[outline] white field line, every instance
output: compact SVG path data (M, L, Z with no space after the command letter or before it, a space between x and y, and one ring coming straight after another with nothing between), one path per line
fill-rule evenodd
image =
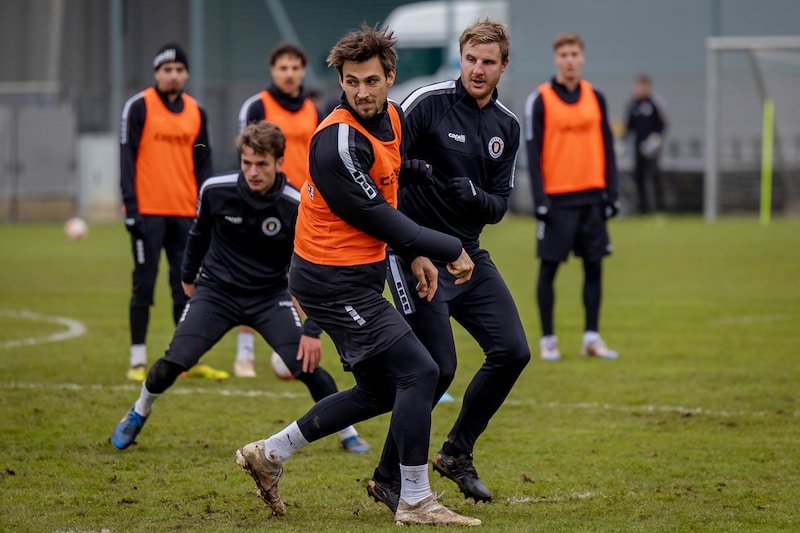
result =
M553 401L549 402L537 402L533 400L506 400L505 405L523 406L528 405L535 407L547 407L556 409L563 408L593 410L603 410L632 413L678 413L686 415L700 415L724 417L762 417L775 414L775 411L723 410L715 410L698 407L692 407L668 405L643 404L637 405L623 405L595 402L579 402L569 403ZM800 417L800 411L796 411L789 416Z
M31 383L7 382L0 384L0 389L35 390L56 390L106 392L138 392L142 389L140 384L126 384L114 385L92 384L60 383ZM177 384L169 390L169 395L185 395L239 397L264 397L274 399L288 399L307 398L309 393L278 392L259 390L244 390L220 388L184 388Z
M722 317L717 318L710 321L710 325L719 325L723 326L734 325L742 325L768 323L791 321L792 316L788 314L773 314L771 315L749 315Z
M599 494L591 492L577 493L573 492L568 494L556 495L547 497L543 496L532 497L528 496L511 496L500 500L513 504L544 503L557 503L573 501L579 501L592 499L598 497L602 497L602 494Z
M507 400L504 405L515 406L528 406L534 408L597 410L631 413L677 413L685 415L693 415L715 417L763 417L777 414L771 411L731 410L716 410L697 407L646 404L634 405L627 405L593 402L539 402L535 400ZM277 392L262 390L248 390L211 387L181 387L179 382L170 390L169 395L241 397L259 397L275 399L282 398L288 399L307 398L307 392ZM120 384L116 385L63 383L25 383L13 382L0 382L0 389L33 390L103 391L118 392L139 392L142 386L137 384ZM800 417L800 410L787 414L794 417ZM461 398L455 398L459 403Z
M80 321L64 317L43 315L25 310L19 311L0 309L0 316L55 323L65 326L66 330L47 336L16 339L0 342L0 348L8 348L52 342L57 342L80 336L86 333L86 326Z

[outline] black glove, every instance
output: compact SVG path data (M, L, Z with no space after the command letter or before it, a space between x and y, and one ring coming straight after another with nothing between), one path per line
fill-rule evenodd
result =
M134 239L142 239L145 233L143 220L139 214L126 214L125 223L126 229Z
M605 210L605 218L608 219L615 217L619 212L621 208L621 204L619 200L614 201L610 201L606 203Z
M423 160L419 159L403 159L399 174L399 186L404 187L408 185L433 185L432 171L432 167Z
M479 188L475 186L470 178L466 177L456 177L449 180L445 189L445 195L448 199L457 201L467 207L476 207L480 205L483 193Z

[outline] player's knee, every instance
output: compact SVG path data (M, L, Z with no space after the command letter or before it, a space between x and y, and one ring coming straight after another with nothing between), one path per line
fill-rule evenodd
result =
M161 358L154 363L150 369L146 381L146 387L149 392L155 394L159 394L163 392L172 385L177 378L186 368L179 364Z
M440 361L438 367L439 376L438 381L438 388L445 392L454 379L456 371L456 366L455 361L449 362L451 361L444 362Z
M152 291L148 293L148 292L138 290L134 290L131 297L130 304L131 307L143 307L141 308L151 307L154 303Z
M358 404L374 413L375 416L391 411L394 403L395 395L395 390L390 388L379 391L367 391L362 389L357 386L353 389L353 393L357 400Z
M430 358L426 358L417 368L417 377L415 385L422 390L434 390L440 379L440 370L438 365Z
M500 345L497 346L495 350L487 354L487 359L492 362L505 369L514 370L520 370L526 366L530 360L531 356L531 352L525 336L521 334L507 336Z
M421 391L435 390L440 377L439 368L431 357L418 357L413 366L413 370L401 375L396 376L396 387L401 390L411 389Z

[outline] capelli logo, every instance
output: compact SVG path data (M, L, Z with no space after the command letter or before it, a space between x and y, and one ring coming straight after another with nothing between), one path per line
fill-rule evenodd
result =
M456 141L461 143L465 143L466 142L466 138L465 134L458 134L450 132L449 134L448 132L448 137Z

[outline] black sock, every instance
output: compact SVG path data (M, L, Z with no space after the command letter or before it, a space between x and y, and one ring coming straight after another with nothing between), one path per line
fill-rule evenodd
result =
M554 327L553 312L555 300L554 282L559 265L559 262L547 261L542 261L540 268L537 285L537 302L539 307L542 335L546 336L554 334Z
M457 447L450 441L446 441L442 447L442 451L447 455L454 456L458 456L467 453Z
M584 261L584 266L585 276L583 292L583 298L585 309L585 331L599 331L599 319L602 291L602 264L600 260L597 261Z

